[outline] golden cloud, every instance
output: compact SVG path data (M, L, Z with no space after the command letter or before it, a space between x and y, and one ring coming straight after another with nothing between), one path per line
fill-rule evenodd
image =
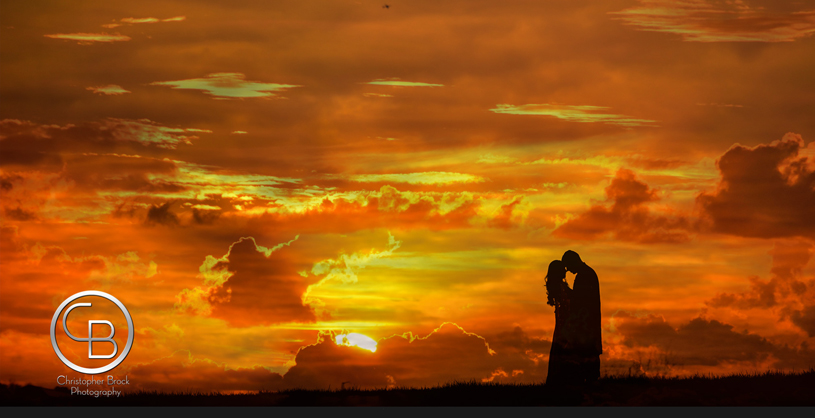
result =
M125 89L120 86L111 84L111 85L100 86L94 87L88 87L85 89L93 92L97 94L110 95L119 95L127 93L132 93Z
M184 89L201 90L217 99L240 98L258 98L275 96L274 92L283 91L290 88L302 87L298 85L266 83L247 81L245 75L241 73L213 73L201 78L172 81L156 82L150 83L150 85L164 86L168 86L174 89Z
M597 112L610 108L601 106L579 105L537 104L516 105L504 104L497 104L496 108L490 109L493 113L520 115L534 115L551 116L563 120L571 122L592 123L603 123L628 127L639 126L653 126L657 121L653 120L633 118L626 116L616 114L602 113Z
M371 85L395 86L404 87L443 87L443 84L435 84L422 82L418 82L404 81L397 79L379 79L365 83ZM382 97L390 97L387 95L376 95Z
M60 39L76 41L81 44L88 44L96 42L108 43L113 42L128 41L132 40L129 36L116 34L82 33L73 33L69 34L47 34L43 36L54 39Z
M151 23L166 22L177 22L186 20L186 16L177 16L171 18L161 19L152 17L142 18L132 18L132 17L120 19L119 23L115 23L105 24L101 27L109 28L113 28L121 26L124 24L132 25L133 24Z

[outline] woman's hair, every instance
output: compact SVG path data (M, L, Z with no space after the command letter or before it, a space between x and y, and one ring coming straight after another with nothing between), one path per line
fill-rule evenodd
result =
M565 266L561 260L553 260L549 265L547 275L545 279L545 285L547 292L547 305L556 306L556 302L559 302L562 296L562 286L561 284L565 278L566 274Z

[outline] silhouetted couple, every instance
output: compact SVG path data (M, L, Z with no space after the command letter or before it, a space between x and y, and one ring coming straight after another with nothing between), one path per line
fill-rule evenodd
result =
M547 381L547 385L579 384L593 382L600 377L600 361L599 356L602 352L600 299L598 276L594 270L581 260L576 252L570 250L565 252L561 260L555 260L550 263L546 277L547 303L555 307L556 323L550 352ZM567 270L576 274L572 290L568 285L565 279Z

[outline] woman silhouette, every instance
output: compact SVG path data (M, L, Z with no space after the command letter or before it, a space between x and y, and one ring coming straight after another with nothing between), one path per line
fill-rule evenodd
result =
M569 335L567 325L570 309L570 303L572 291L565 280L566 269L561 260L555 260L550 263L545 281L545 285L547 292L547 304L555 307L555 325L550 352L546 385L559 385L568 383L573 377L571 362Z

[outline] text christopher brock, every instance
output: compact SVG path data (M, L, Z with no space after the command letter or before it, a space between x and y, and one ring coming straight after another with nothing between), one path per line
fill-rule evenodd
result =
M128 375L121 379L117 379L111 375L107 375L107 379L98 379L92 376L88 379L84 378L71 379L64 375L59 375L56 382L60 386L71 386L71 395L90 396L97 398L101 396L106 397L120 397L123 392L116 390L116 386L130 385ZM90 386L103 386L107 386L107 389L102 389L90 388Z

